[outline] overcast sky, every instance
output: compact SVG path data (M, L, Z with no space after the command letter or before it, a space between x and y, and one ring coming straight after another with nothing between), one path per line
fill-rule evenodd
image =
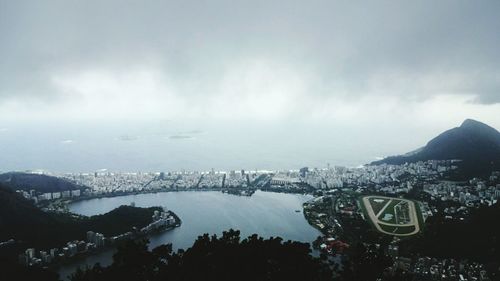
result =
M422 144L437 133L460 124L466 118L474 118L500 129L500 1L236 1L174 1L78 0L44 1L0 0L0 137L22 124L30 132L30 124L39 127L48 124L47 133L57 131L57 124L101 124L99 128L104 131L107 123L120 124L167 121L177 125L167 133L178 132L185 123L186 130L211 131L206 128L215 124L257 127L261 124L273 124L269 129L280 127L299 132L312 127L332 132L321 137L334 139L346 128L351 128L359 146L382 140L387 134L400 135L395 153ZM74 141L61 134L60 144L69 145ZM125 130L118 132L135 139ZM315 146L314 137L306 144ZM379 153L390 153L389 147ZM360 131L368 132L360 138Z

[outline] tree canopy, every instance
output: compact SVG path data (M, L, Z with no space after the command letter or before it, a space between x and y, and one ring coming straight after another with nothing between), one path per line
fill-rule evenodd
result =
M103 281L116 280L127 281L150 280L188 281L211 280L229 281L238 280L246 281L267 280L277 280L298 281L309 280L313 281L332 280L332 272L327 264L319 258L311 256L309 244L289 241L284 242L281 238L274 238L264 239L255 234L241 241L239 230L229 230L220 237L205 234L197 239L191 248L174 252L171 245L162 245L150 251L147 246L148 241L130 241L121 246L113 258L113 263L108 267L102 267L98 264L91 268L77 271L71 278L72 281Z

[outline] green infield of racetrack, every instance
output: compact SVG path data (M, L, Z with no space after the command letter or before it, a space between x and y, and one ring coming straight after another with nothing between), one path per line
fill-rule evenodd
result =
M422 233L424 230L424 226L425 224L423 218L422 212L420 206L420 202L414 200L410 200L414 202L417 214L417 216L419 227L419 233Z
M396 234L407 234L412 232L415 230L415 226L403 226L405 227L399 226L391 226L380 224L378 225L385 231Z
M369 198L369 201L372 208L375 214L376 214L385 206L388 201L389 200L380 198L380 200L384 200L383 201L382 203L378 203L374 201L378 198Z
M388 232L398 234L402 234L411 233L415 229L414 226L406 227L380 225L381 228ZM377 196L375 195L364 195L358 197L358 202L367 222L374 228L378 231L373 221L369 218L367 209L363 202L363 198L367 196ZM410 200L414 202L417 214L418 223L420 228L419 233L414 234L416 235L422 232L424 228L424 224L420 206L418 201ZM392 210L394 206L399 202L398 198L393 198L392 204ZM404 239L415 236L414 235L406 237L401 237L401 239ZM399 229L394 232L397 227ZM391 209L391 206L386 207Z
M396 222L396 216L394 211L394 207L402 201L394 197L392 200L384 211L383 214L382 212L378 218L378 220L388 223L395 224ZM384 218L385 214L391 214L392 216L391 220L385 221L381 219Z

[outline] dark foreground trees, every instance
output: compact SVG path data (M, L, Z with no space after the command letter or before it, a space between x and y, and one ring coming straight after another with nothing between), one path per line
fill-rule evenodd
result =
M223 233L222 237L204 235L199 237L191 248L185 251L173 252L170 245L164 245L149 251L147 247L147 242L129 242L120 247L115 255L113 264L108 267L95 266L84 271L78 271L71 277L72 281L102 281L119 280L123 281L150 280L166 280L173 281L182 280L186 281L193 280L229 280L285 280L289 281L298 280L309 280L313 281L332 280L332 272L326 264L319 259L311 256L308 244L296 242L285 242L280 238L263 239L255 234L241 241L239 231L231 230Z

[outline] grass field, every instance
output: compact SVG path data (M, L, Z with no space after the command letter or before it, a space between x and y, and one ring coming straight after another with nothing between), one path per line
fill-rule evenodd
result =
M418 222L420 226L420 231L423 231L424 229L425 224L424 221L422 214L421 208L419 202L415 201L414 202L416 207Z
M376 214L386 205L389 200L381 198L371 198L369 199L370 205L371 205L374 212Z
M382 225L384 224L379 224L380 228L381 228L385 231L390 233L394 233L394 231L398 228L394 226Z
M400 236L408 236L416 234L420 231L420 226L423 222L419 207L417 202L401 198L395 198L380 196L365 196L360 198L361 205L365 216L374 227L379 231L386 234Z
M383 230L391 233L396 234L402 235L411 233L415 230L415 226L403 226L405 227L397 226L392 226L379 224L379 225Z
M407 234L411 233L415 230L415 226L406 226L404 227L398 227L398 228L395 233L398 234Z
M394 208L400 201L396 199L394 200L392 200L384 211L379 215L378 219L381 221L388 222L386 223L391 223L395 224L396 222L396 216L394 212ZM389 220L383 220L384 216L385 218L387 214L393 217Z

